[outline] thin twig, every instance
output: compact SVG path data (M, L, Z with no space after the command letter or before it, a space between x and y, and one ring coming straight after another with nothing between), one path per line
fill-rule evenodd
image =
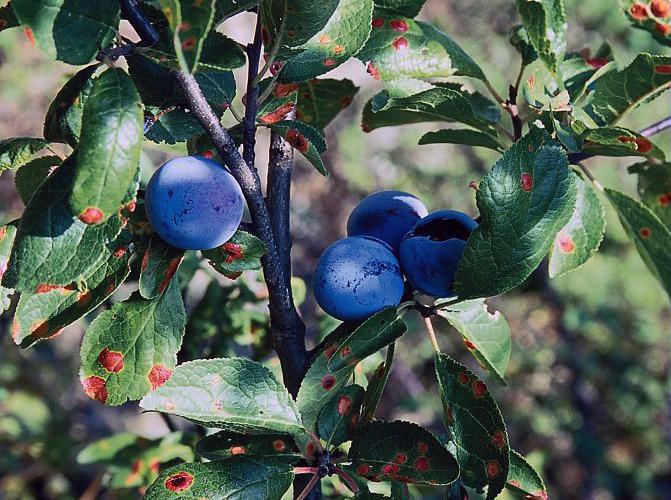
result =
M319 480L319 475L315 473L310 480L298 497L296 497L296 500L304 500L308 496Z
M488 80L485 80L484 83L487 88L498 104L502 106L505 110L506 106L506 101L494 88Z
M428 335L431 342L434 350L436 353L440 353L440 349L430 317L426 316L424 319L425 324Z
M643 129L639 132L642 136L649 137L659 133L671 127L671 116L663 119Z
M245 109L245 115L242 122L243 134L243 157L250 168L254 169L255 157L256 133L256 121L258 109L258 85L254 83L258 73L262 44L261 17L257 14L257 18L253 42L247 46L248 70Z
M284 36L286 32L286 20L288 16L286 14L286 3L285 8L285 14L284 14L270 53L264 65L253 80L253 84L257 85L272 65L276 58L283 41Z

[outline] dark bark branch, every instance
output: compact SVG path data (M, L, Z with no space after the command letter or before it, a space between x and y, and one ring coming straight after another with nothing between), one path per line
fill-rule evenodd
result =
M255 158L256 130L256 121L258 109L258 85L254 82L258 73L260 56L262 47L262 38L260 16L257 15L257 19L253 42L247 46L246 51L248 59L248 70L246 94L245 109L245 115L242 122L243 134L243 158L250 167L254 170Z

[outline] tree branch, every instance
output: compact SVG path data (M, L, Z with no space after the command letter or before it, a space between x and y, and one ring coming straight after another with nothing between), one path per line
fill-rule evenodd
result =
M248 69L246 95L245 114L242 122L243 134L243 158L250 167L254 170L255 156L256 132L256 121L258 109L258 86L256 82L256 78L258 74L260 57L262 46L262 37L260 16L257 15L256 25L253 42L247 46L246 51L248 59Z

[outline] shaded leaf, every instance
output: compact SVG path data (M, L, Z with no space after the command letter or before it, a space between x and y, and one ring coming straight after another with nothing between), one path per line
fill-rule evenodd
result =
M340 0L324 0L320 2L313 2L282 0L266 0L261 10L264 28L270 41L275 44L278 37L282 37L279 53L280 58L284 58L287 54L291 55L291 50L306 44L318 33L323 30L338 8Z
M145 110L145 119L147 124L145 128L145 137L155 143L161 143L174 144L179 142L183 142L205 132L195 115L181 108L173 107L162 110L150 107Z
M531 44L541 59L551 72L557 73L559 65L565 53L567 41L567 19L563 0L516 0L516 4Z
M501 151L502 147L497 140L496 137L486 133L470 129L442 129L442 130L426 133L420 139L418 144L421 145L443 143L470 145L476 147L483 147L497 151Z
M241 230L237 230L230 240L222 245L210 250L206 250L202 252L203 257L209 260L210 264L219 272L224 275L228 276L248 270L256 270L261 268L260 258L266 253L266 248L264 243L259 239L251 234Z
M510 452L510 465L506 488L528 500L530 496L535 499L543 499L548 498L546 487L542 479L538 473L521 454L511 449Z
M142 297L149 299L156 297L166 289L181 264L185 251L182 249L176 248L162 240L158 235L154 234L151 238L149 245L144 254L141 265L141 271L139 281L139 291Z
M322 160L321 155L326 151L326 144L322 133L313 127L297 120L290 121L282 121L269 126L286 140L291 146L302 154L322 175L327 176L328 172Z
M344 388L323 407L319 414L318 423L318 435L331 446L337 446L347 441L351 440L353 431L358 424L359 414L365 391L361 386L354 384Z
M293 438L287 434L277 433L273 434L249 435L226 431L221 431L203 438L197 443L196 452L203 457L209 460L218 460L228 458L237 455L247 455L257 457L278 457L290 463L294 463L301 459L300 454L294 451L295 445Z
M145 106L157 107L161 109L165 109L172 106L187 106L186 99L177 81L171 74L169 69L161 65L154 60L141 54L137 53L127 58L129 73L132 78Z
M17 137L0 141L0 174L5 170L14 170L20 167L29 161L41 150L48 146L48 142L42 139L26 137Z
M260 3L260 0L216 0L215 6L216 12L216 22L218 23L239 13L254 7Z
M395 344L393 343L388 346L385 361L379 365L370 377L368 383L362 404L360 422L363 424L370 422L373 418L387 383L393 362Z
M296 118L319 130L323 130L342 110L350 105L359 90L349 79L338 80L337 79L313 79L298 85L298 98Z
M633 131L619 127L601 127L599 128L586 130L580 137L582 141L582 151L587 154L598 156L610 156L614 157L625 156L646 156L662 160L664 160L665 156L664 152L647 138Z
M51 155L36 158L28 162L18 169L15 175L15 185L24 204L27 204L39 186L54 168L61 164L61 160L58 156Z
M526 30L523 25L516 25L509 31L509 41L521 55L522 59L522 64L526 66L532 63L538 58L538 54L531 43L528 32Z
M638 192L642 202L657 215L662 222L671 229L671 163L665 163L658 164L654 163L642 162L629 167L629 172L638 174Z
M375 5L376 9L393 14L402 15L413 18L419 13L426 0L375 0Z
M0 226L0 314L10 307L10 296L13 292L13 289L2 286L3 277L6 271L7 271L13 245L17 231L18 220L2 226Z

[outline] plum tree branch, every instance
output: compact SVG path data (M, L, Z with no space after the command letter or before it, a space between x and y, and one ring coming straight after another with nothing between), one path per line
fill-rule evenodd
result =
M257 14L257 18L253 41L251 44L247 45L246 51L248 60L248 69L246 93L245 115L242 122L243 134L243 157L247 164L253 169L255 168L256 121L259 103L258 98L259 89L256 80L258 74L261 51L262 47L261 18Z

